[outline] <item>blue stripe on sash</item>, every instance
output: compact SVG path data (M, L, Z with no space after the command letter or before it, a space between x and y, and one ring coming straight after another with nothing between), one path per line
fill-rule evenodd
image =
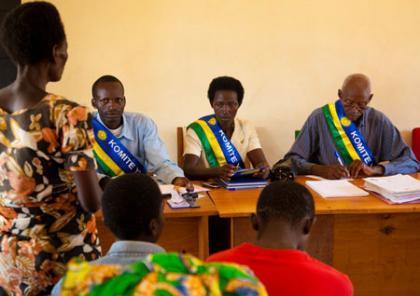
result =
M375 160L372 152L361 134L354 123L346 118L345 125L342 120L345 116L344 109L341 100L337 100L335 104L336 109L338 117L343 128L360 158L365 164L370 166L374 164Z
M95 118L92 119L92 124L94 131L95 139L98 144L102 149L115 163L119 167L126 173L131 173L138 172L145 173L146 171L142 164L138 160L121 142L118 138L113 135L101 122ZM105 133L106 137L102 137L102 139L97 135L100 131Z
M244 164L240 155L236 148L227 137L223 131L221 127L217 121L215 115L208 115L201 118L200 119L206 122L209 127L212 131L216 138L228 163L234 165L238 165L242 168L244 168ZM214 117L215 124L208 123Z

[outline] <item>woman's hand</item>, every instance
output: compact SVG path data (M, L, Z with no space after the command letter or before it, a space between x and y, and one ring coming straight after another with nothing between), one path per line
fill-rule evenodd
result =
M256 167L260 169L261 170L253 175L253 176L257 178L263 179L267 179L269 176L270 172L270 168L267 166L263 164L261 165Z
M219 170L218 171L218 177L225 180L230 180L237 170L237 167L233 165L229 164L226 164L221 167L215 169Z
M248 158L254 168L259 168L262 170L261 171L253 175L256 177L263 179L267 179L270 173L270 166L267 161L263 151L261 148L257 148L247 153Z
M99 209L101 205L101 199L102 191L99 185L98 177L97 176L96 171L92 170L88 170L86 171L74 171L72 172L77 189L78 198L83 208L87 211L93 213Z

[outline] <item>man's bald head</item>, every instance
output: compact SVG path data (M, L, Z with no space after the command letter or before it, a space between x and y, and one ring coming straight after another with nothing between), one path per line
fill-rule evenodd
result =
M348 76L344 81L341 89L338 90L338 95L343 105L346 116L351 120L354 121L358 120L366 109L373 95L371 92L371 84L369 79L365 74L356 73Z
M365 91L369 93L370 96L371 86L370 79L365 75L360 73L356 73L356 74L349 75L344 81L341 89L342 91L350 89L358 88Z

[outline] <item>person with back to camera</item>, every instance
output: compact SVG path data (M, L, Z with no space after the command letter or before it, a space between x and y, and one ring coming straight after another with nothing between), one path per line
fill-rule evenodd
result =
M132 173L119 176L109 182L105 188L102 197L102 209L104 220L104 224L109 228L116 239L105 256L91 262L91 264L118 264L127 265L146 258L149 254L162 253L166 251L163 248L156 244L164 226L164 213L163 215L164 201L161 192L156 182L150 177L144 174L138 173ZM55 286L52 292L52 296L59 296L64 280L60 280Z
M97 259L101 254L93 212L100 207L100 189L95 171L96 167L92 151L93 135L88 110L74 102L46 91L47 82L55 82L60 80L68 57L65 31L58 12L54 6L46 2L30 2L19 6L6 16L1 27L1 42L6 51L17 67L17 78L12 84L0 90L0 295L47 295L64 272L67 261L76 256L89 260Z
M230 262L249 266L265 286L269 295L298 296L320 295L327 296L353 296L353 285L347 276L310 256L304 251L315 219L315 208L313 199L309 191L302 185L289 181L276 181L264 188L259 197L256 208L256 214L252 214L251 219L252 228L256 231L256 240L252 243L244 243L234 248L211 255L206 261L211 262Z

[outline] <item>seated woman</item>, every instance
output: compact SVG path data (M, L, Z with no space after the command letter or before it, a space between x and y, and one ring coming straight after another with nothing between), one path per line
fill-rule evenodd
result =
M195 121L188 126L184 146L184 163L183 168L187 178L198 179L219 178L230 179L234 174L238 168L244 168L244 164L248 159L253 167L262 169L254 176L262 178L267 178L269 173L269 166L262 149L255 128L247 121L236 118L236 114L243 100L244 90L240 81L231 77L224 76L213 79L208 90L208 96L210 104L214 111L214 114L203 117Z

